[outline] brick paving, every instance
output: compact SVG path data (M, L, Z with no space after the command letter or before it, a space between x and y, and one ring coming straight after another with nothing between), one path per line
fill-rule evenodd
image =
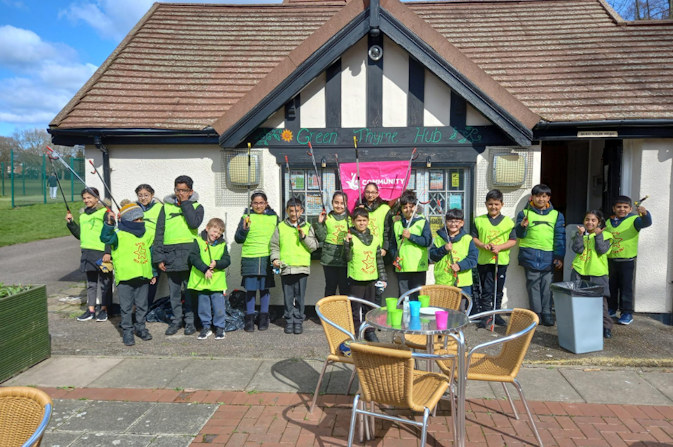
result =
M313 415L308 412L311 394L229 391L99 388L65 388L41 388L55 399L84 399L110 401L188 403L219 404L218 408L191 443L193 447L274 446L345 446L349 429L351 397L343 395L321 395ZM545 446L572 447L613 446L636 447L656 447L673 446L673 406L543 402L529 402ZM467 399L466 408L467 447L488 447L537 445L521 404L516 401L521 420L515 420L506 400ZM372 446L389 447L418 445L419 432L416 428L376 419L376 438L366 444ZM446 447L453 446L450 411L446 402L442 402L436 416L430 419L428 446Z

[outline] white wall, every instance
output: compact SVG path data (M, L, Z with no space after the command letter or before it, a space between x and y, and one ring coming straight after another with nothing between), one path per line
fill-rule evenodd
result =
M367 87L366 76L367 38L365 37L344 53L341 59L341 89L342 93L341 112L342 127L365 127L367 122L366 117L367 105L365 100Z
M382 121L383 127L406 127L407 123L407 103L409 80L409 58L408 53L388 38L384 37L384 45L382 99L383 112Z

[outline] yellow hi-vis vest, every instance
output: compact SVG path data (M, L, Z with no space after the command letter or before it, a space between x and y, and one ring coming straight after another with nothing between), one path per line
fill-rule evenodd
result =
M85 212L80 215L79 226L80 224L80 245L82 249L88 249L101 251L105 251L105 244L100 239L106 212L107 212L106 208L101 208L90 214L85 213Z
M348 230L350 218L347 217L338 221L332 214L328 214L325 220L326 232L325 243L333 245L344 245L344 237Z
M163 244L166 245L173 245L189 243L197 238L198 229L190 229L180 207L173 204L165 203L163 207L165 215L164 237ZM198 207L198 202L193 202L194 210Z
M451 257L448 253L442 259L435 263L434 272L435 283L438 284L463 287L473 285L472 270L459 271L454 279L453 271L450 266L451 264ZM452 247L451 254L453 258L453 262L457 263L468 256L471 239L467 234L458 241L452 243ZM434 246L439 247L443 246L447 243L441 236L437 235L434 240ZM456 285L456 278L458 283Z
M284 221L278 224L280 253L280 260L283 264L291 266L310 266L311 257L311 253L302 243L299 238L299 234L297 228L290 225ZM305 235L308 235L311 225L306 222L300 227Z
M351 238L351 250L352 258L348 265L348 276L354 280L359 281L372 281L378 279L377 250L379 247L374 237L371 244L367 245L360 240L356 235Z
M112 249L111 253L115 272L115 283L118 284L122 281L127 281L136 278L141 278L152 279L152 273L150 246L153 236L146 231L142 237L138 237L129 232L116 230L117 242L117 247Z
M242 248L241 256L247 258L256 258L269 256L270 252L269 243L277 225L278 219L276 215L270 215L253 213L249 215L250 221L249 230Z
M554 230L558 215L558 211L554 209L548 213L543 215L537 213L531 210L524 210L524 215L528 217L529 223L527 228L525 237L519 240L519 246L522 248L531 248L546 251L553 251L554 245Z
M641 233L635 229L634 222L638 215L626 217L617 227L613 226L609 219L606 223L606 230L610 232L613 236L613 244L608 257L612 259L616 258L621 259L629 259L637 256L639 235Z
M509 236L515 225L511 218L504 217L498 225L493 226L487 214L475 218L475 224L478 234L478 238L482 243L487 244L491 243L498 245L503 244L509 240ZM495 257L493 253L484 249L478 248L479 252L478 259L478 265L495 264ZM498 265L508 265L510 260L510 249L498 252Z
M384 203L381 203L376 210L369 212L369 218L368 227L379 247L383 247L385 220L386 216L390 209L390 206Z
M226 277L226 271L217 269L213 270L213 275L211 279L206 279L204 273L192 265L187 288L193 290L202 291L200 290L220 291L224 292L227 288ZM226 245L224 241L213 246L204 241L202 237L198 237L196 240L198 244L201 260L209 266L213 259L216 261L222 259Z
M409 241L400 240L400 237L405 228L400 219L394 223L393 228L394 234L396 238L398 249L398 257L401 258L400 263L401 268L399 272L414 272L427 271L428 267L428 247L421 247ZM409 229L411 234L421 236L426 222L424 217L420 216L421 218L412 224Z
M162 203L155 203L151 208L143 213L144 215L143 220L145 224L146 233L150 233L153 242L155 236L158 219L160 213L163 207Z
M581 254L577 254L574 259L572 265L574 270L579 274L585 276L604 276L609 274L608 267L608 256L612 249L612 246L607 253L602 254L598 254L595 249L595 234L592 233L587 236L583 236L584 250ZM613 240L613 235L606 231L602 233L604 240Z

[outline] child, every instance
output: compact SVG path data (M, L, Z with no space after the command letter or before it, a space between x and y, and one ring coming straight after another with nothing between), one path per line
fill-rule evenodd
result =
M148 294L149 284L157 281L152 270L151 249L153 238L152 232L147 232L143 220L143 210L135 203L126 200L121 202L122 207L119 212L118 230L114 228L115 221L113 214L109 213L99 239L112 247L112 257L115 268L115 281L117 288L121 314L121 326L123 333L123 343L127 346L135 345L134 334L147 342L153 338L145 326L145 319L148 309ZM134 305L136 310L136 322L134 326L132 312Z
M300 200L294 197L288 200L286 207L287 218L279 223L270 241L271 259L273 267L281 269L281 279L284 297L284 317L286 321L284 332L288 334L303 334L303 322L305 318L304 309L304 297L306 289L307 278L310 272L311 253L318 248L318 242L315 236L312 226L301 218L303 211L303 206Z
M163 209L158 213L154 249L154 254L160 270L166 272L168 277L171 307L174 315L173 321L166 330L165 335L170 336L176 334L182 325L184 316L185 329L183 334L190 335L196 332L194 324L194 314L192 308L191 298L188 293L183 304L182 299L182 289L187 285L190 269L188 258L199 227L203 221L204 209L198 202L198 194L192 189L193 181L189 176L181 175L174 180L175 194L165 197Z
M361 200L362 205L369 213L369 223L368 227L373 235L377 240L381 249L382 256L384 257L384 263L390 264L390 255L388 254L390 245L390 229L392 222L392 216L393 212L389 204L380 197L378 185L374 182L370 182L365 186ZM384 288L376 288L375 304L381 305Z
M472 296L472 269L477 266L478 251L472 239L464 230L464 214L461 209L449 209L445 216L446 226L438 230L433 245L430 249L430 259L435 262L434 275L435 283L458 287L466 294Z
M134 189L138 199L136 203L143 211L143 221L145 224L146 231L151 235L152 241L154 241L158 216L163 207L163 204L154 198L154 189L148 184L141 184ZM148 294L148 309L150 309L153 303L157 288L157 281L150 283Z
M610 293L608 275L608 257L611 250L611 243L614 237L608 232L603 230L604 222L602 213L598 210L591 210L586 213L583 225L577 227L577 233L573 236L572 249L577 254L572 265L571 280L586 280L603 286L604 290L603 305L603 336L608 339L612 337L611 331L613 323L608 311L608 297Z
M368 226L369 222L369 214L366 209L358 207L352 213L353 225L352 229L345 237L344 247L348 264L348 278L350 282L351 295L375 303L376 291L375 283L380 280L385 288L387 278L382 256L382 251L377 238L373 236ZM362 305L353 301L352 310L356 334L361 324L360 316ZM373 342L379 341L373 328L368 328L364 335L365 340Z
M432 235L428 223L424 217L416 215L417 203L418 203L415 192L411 190L405 190L399 199L402 214L402 218L394 222L393 227L394 236L390 242L393 259L396 259L396 267L399 291L401 295L414 288L425 285L428 266L428 248L432 243ZM412 296L413 301L417 299L417 293Z
M481 285L481 293L479 299L475 304L473 313L478 313L493 310L501 309L503 290L510 258L510 250L516 243L516 237L513 220L500 214L505 198L500 190L494 189L487 193L485 202L487 213L476 218L472 232L473 240L479 251L477 268ZM495 325L505 326L507 322L499 315L495 315ZM483 321L478 324L484 328L489 325L491 321ZM497 290L495 290L494 278L497 273ZM495 304L493 301L495 294Z
M221 219L213 218L208 221L205 229L193 243L189 257L189 261L192 266L188 283L188 290L193 291L198 295L198 314L203 326L197 338L201 340L206 339L212 334L211 323L215 328L215 339L224 339L225 315L225 302L224 293L227 289L225 268L230 265L230 257L223 236L225 225Z
M613 215L607 223L606 229L614 236L612 250L608 255L610 294L608 305L610 316L615 317L618 308L620 312L619 324L628 325L633 321L634 306L633 301L633 285L635 262L637 254L639 233L641 229L652 225L652 219L650 213L640 204L637 209L637 214L632 213L631 199L626 196L618 196L613 206Z
M337 287L341 295L349 295L349 289L347 275L347 261L344 254L344 237L347 233L349 224L349 218L346 207L347 197L344 192L338 191L333 194L332 201L332 210L329 214L321 213L318 219L318 223L315 228L315 233L318 241L322 242L321 261L324 270L325 284L324 296L336 295Z
M563 265L562 260L565 254L565 224L563 214L553 208L550 202L551 190L547 185L539 184L533 187L531 200L522 211L518 212L515 229L520 246L518 258L519 263L525 270L530 309L539 314L543 326L553 326L555 321L551 311L552 307L550 286L552 279L552 268L561 269Z
M269 316L270 288L275 286L275 281L271 268L269 243L278 223L278 217L275 211L269 206L266 194L262 191L254 191L251 197L251 204L252 212L246 210L239 223L235 236L235 242L242 244L241 259L241 271L242 281L241 286L246 289L246 310L244 332L254 332L255 302L258 289L260 296L260 310L258 322L258 330L263 331L268 329L270 320Z
M99 193L97 189L92 187L88 187L82 190L81 195L86 207L80 215L79 225L74 221L71 213L67 212L66 216L67 226L73 236L80 240L81 250L80 271L86 273L87 283L87 310L81 315L77 317L78 322L94 319L100 322L108 320L107 310L112 301L112 271L101 271L100 263L109 263L111 259L111 248L100 240L101 232L103 227L106 209L99 201ZM98 315L95 311L97 293L100 285L102 302Z

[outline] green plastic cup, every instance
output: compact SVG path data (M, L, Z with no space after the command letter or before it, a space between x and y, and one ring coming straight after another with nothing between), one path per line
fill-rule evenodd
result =
M388 312L389 312L397 308L397 305L398 299L394 297L390 297L385 299L386 307Z
M424 307L428 307L430 302L430 298L429 295L420 295L418 296L418 300L421 304L421 307L424 308Z
M391 316L391 324L393 327L397 327L401 326L403 314L403 310L401 309L395 309L391 311L389 311Z

